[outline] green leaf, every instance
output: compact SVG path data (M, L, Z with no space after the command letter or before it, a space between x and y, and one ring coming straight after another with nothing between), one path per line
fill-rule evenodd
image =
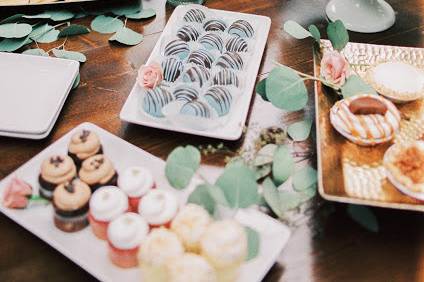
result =
M79 52L73 51L69 51L55 48L55 49L52 50L53 53L56 57L66 59L78 61L83 63L84 62L86 61L86 56L83 54Z
M249 261L257 257L260 247L260 238L259 233L255 230L249 227L245 226L246 236L247 234L248 248L248 254L246 260L247 261Z
M20 38L25 37L29 34L31 33L32 29L31 25L23 23L20 24L16 23L6 23L8 24L4 24L0 25L0 37L7 38Z
M24 15L21 17L28 19L50 19L51 17L51 15L49 13L45 12L42 13L34 15Z
M12 23L16 22L21 19L24 15L25 14L16 14L14 15L13 15L4 19L1 22L0 20L0 24Z
M258 180L263 178L269 175L272 171L272 166L271 164L267 164L262 166L256 167L256 179Z
M125 15L127 18L136 20L140 19L144 19L148 18L153 17L157 14L156 13L154 9L144 9L136 13L132 14L127 14Z
M317 171L313 168L310 166L305 166L305 167L298 171L294 173L292 181L293 186L294 190L298 191L302 191L307 189L313 186L317 183Z
M379 230L379 225L376 217L372 210L367 207L358 205L348 205L347 210L348 215L357 223L369 231L374 232L378 232Z
M208 191L208 192L216 204L218 204L222 206L227 207L229 206L229 204L223 191L218 187L214 185L209 185L209 183L206 187Z
M334 22L330 22L327 27L327 33L328 37L331 42L334 49L340 51L344 48L349 41L349 36L347 31L342 21L341 20L337 20Z
M300 198L301 196L301 201L303 202L307 201L311 199L316 195L317 191L317 186L318 185L314 184L312 185L306 189L303 190L299 192Z
M82 25L74 24L69 26L68 26L61 30L58 36L61 37L73 36L75 35L86 34L90 32L90 30L86 27Z
M81 9L81 11L77 12L74 17L74 19L78 19L83 18L89 15L88 14L86 11Z
M31 49L25 50L22 54L32 55L39 56L43 56L47 57L49 56L47 52L46 53L43 49L37 48L33 49Z
M283 213L289 210L295 209L296 208L303 203L303 199L302 195L296 192L290 191L280 191L279 193L279 197L280 209Z
M116 41L126 45L136 45L143 41L143 35L136 32L126 27L123 27L115 33L109 40L110 41Z
M203 207L208 211L210 215L213 215L215 211L215 202L213 198L211 196L208 190L209 185L207 184L202 184L197 186L195 190L191 193L188 199L188 203L193 203L199 205Z
M267 144L258 151L255 157L253 164L255 166L262 166L266 164L269 164L273 162L274 154L276 150L279 147L275 144Z
M321 37L319 29L314 25L313 24L309 26L308 29L310 33L314 39L317 43L321 43L320 42Z
M287 131L289 136L295 141L302 141L306 140L309 136L311 131L312 124L312 120L305 120L297 122L296 122L289 125Z
M255 90L257 94L261 96L263 100L268 102L269 101L266 95L266 79L262 79L264 80L259 81L257 85L256 86Z
M79 86L80 82L80 74L79 72L73 83L72 88L73 89L75 89Z
M135 14L139 12L142 8L140 4L141 3L137 1L137 3L133 3L125 5L122 5L114 7L110 10L114 15L121 16Z
M273 69L267 79L266 86L266 95L269 101L275 106L281 109L289 111L296 111L301 109L305 107L308 101L308 94L302 78L291 69L285 66L280 66Z
M256 177L254 172L244 165L239 165L235 166L226 167L223 173L218 179L215 185L221 188L224 193L229 205L229 207L237 209L238 208L246 208L251 205L257 203L259 197L257 189Z
M283 211L280 209L279 192L277 188L271 179L269 177L264 180L263 184L263 194L265 201L271 209L279 218L283 218Z
M272 172L273 178L276 184L279 185L285 182L292 174L294 170L294 161L291 155L289 148L285 145L280 145L276 150L274 154L274 156L272 168Z
M200 165L201 156L198 149L190 145L184 147L178 147L171 152L167 159L165 170L166 176L169 182L174 188L178 189L182 189L188 186L193 176Z
M30 33L29 37L34 40L41 36L42 35L53 29L54 29L54 27L46 23L40 25L38 25L34 27L33 28L31 33Z
M55 11L50 11L44 12L50 15L50 19L54 21L63 21L71 19L76 15L72 12L67 10L57 10Z
M96 31L100 33L104 33L107 34L116 32L121 29L124 25L122 21L116 17L111 17L102 15L98 15L91 23L91 28Z
M285 22L283 27L286 32L293 37L297 39L303 39L308 37L312 37L312 34L307 30L301 26L301 25L294 21L290 20L289 20Z
M50 30L35 38L33 38L33 40L39 43L51 43L58 40L59 30L54 29L50 29Z
M0 43L0 51L5 52L11 52L15 51L28 44L32 42L31 41L28 36L27 37L19 38L9 38L3 39Z
M345 83L341 88L341 91L344 98L348 98L349 97L360 94L372 94L377 95L376 91L360 77L357 75L353 75L349 76Z

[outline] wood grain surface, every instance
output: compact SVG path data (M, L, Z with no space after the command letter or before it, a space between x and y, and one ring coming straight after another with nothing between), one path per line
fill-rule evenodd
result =
M424 216L420 213L381 209L374 209L380 225L379 233L370 233L353 222L345 213L345 205L334 204L318 199L312 209L307 212L304 220L293 228L292 237L276 263L266 277L264 281L424 281ZM89 60L81 67L81 86L71 93L51 134L44 140L34 141L0 137L0 178L4 177L78 124L87 121L94 123L147 151L164 159L176 146L187 144L201 145L216 144L220 141L133 125L121 122L118 114L133 85L138 67L146 61L161 33L173 8L165 4L165 0L145 0L157 10L157 17L145 21L128 23L129 27L145 35L145 41L136 47L128 48L108 42L108 35L102 35L95 32L69 39L66 46L68 50L82 51ZM206 7L263 15L272 18L272 24L258 79L264 77L273 67L275 62L280 62L307 73L313 74L311 42L307 40L295 40L282 32L282 22L292 19L305 26L314 23L323 31L326 20L324 10L327 0L207 0ZM95 279L45 243L4 216L0 214L0 281L90 281ZM376 34L361 34L351 33L351 41L380 44L416 47L424 47L423 32L424 0L393 0L389 1L397 12L397 22L390 30ZM282 127L305 116L314 117L313 83L308 83L310 98L307 108L303 111L288 113L276 109L258 97L253 99L248 120L248 131L239 141L224 143L233 150L251 147L261 129L276 125ZM296 161L316 163L315 142L311 140L295 145ZM225 155L215 154L203 158L203 164L222 167ZM0 8L0 17L24 10ZM88 26L92 18L74 21ZM40 46L46 49L55 47L57 43ZM100 8L107 3L100 0L95 6Z

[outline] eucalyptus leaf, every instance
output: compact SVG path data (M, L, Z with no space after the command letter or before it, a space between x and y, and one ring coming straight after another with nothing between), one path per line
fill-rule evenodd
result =
M331 42L334 49L340 51L344 48L349 41L349 36L347 31L342 21L341 20L337 20L334 22L330 22L327 27L327 33L328 37Z
M5 52L12 52L17 50L30 43L31 43L31 41L28 36L27 37L19 38L7 38L0 41L0 51Z
M320 43L321 35L319 30L316 26L312 24L312 25L309 26L308 29L310 33L314 39L317 43Z
M279 185L285 182L292 174L294 170L294 161L291 155L289 148L285 145L280 145L275 151L273 161L272 169L272 173L274 181L277 185Z
M341 91L344 98L348 98L349 97L360 94L372 94L377 95L376 91L360 77L357 75L353 75L349 76L345 83L341 88Z
M255 173L250 169L244 165L239 165L237 166L232 166L225 168L224 172L218 179L215 185L221 188L224 193L230 207L235 209L240 208L246 208L251 205L257 203L259 196L258 194Z
M246 260L247 261L249 261L257 257L259 253L260 247L260 238L259 233L255 230L249 227L245 226L246 236L247 234L248 248L248 254Z
M68 10L53 10L51 11L46 11L46 13L50 15L50 19L54 21L63 21L71 19L76 15L74 13Z
M295 141L302 141L306 140L309 136L311 131L312 124L312 120L305 120L293 123L288 126L287 131L288 135Z
M253 162L253 165L256 166L262 166L266 164L269 164L273 162L274 154L276 150L279 147L275 144L267 144L258 151Z
M279 218L283 218L283 212L280 207L279 194L279 192L277 188L271 179L269 177L264 180L263 184L263 194L265 201L267 204L271 209Z
M107 34L116 32L121 29L124 25L124 23L119 19L120 18L101 15L98 15L91 23L91 28L96 31L100 33L104 33Z
M299 191L300 197L301 197L301 201L303 202L307 201L311 199L316 195L317 191L317 186L318 185L314 184L312 185L306 189Z
M32 30L32 26L28 24L22 23L9 23L5 24L1 24L0 27L0 37L7 38L20 38L25 37L30 34Z
M90 32L90 30L86 27L82 25L74 24L69 26L68 26L61 30L58 36L61 37L73 36L75 35L86 34Z
M76 19L84 18L84 17L88 16L88 13L84 11L80 11L76 13L74 17Z
M196 171L199 168L200 164L201 155L198 149L190 145L184 147L178 147L171 152L167 159L165 170L166 177L171 185L172 186L177 189L182 189L187 187Z
M51 15L49 13L45 12L42 13L34 15L23 15L23 18L30 19L50 19L51 17Z
M73 89L75 89L79 86L80 82L80 74L79 72L73 83L72 88Z
M32 55L39 56L43 56L47 57L49 56L47 52L46 53L43 49L37 48L33 49L30 49L26 50L21 54Z
M275 106L281 109L289 111L296 111L301 109L305 107L308 101L308 94L303 79L296 73L288 67L284 66L280 66L273 69L267 79L266 86L266 95L269 101Z
M66 59L78 61L83 63L84 62L86 61L86 56L83 54L79 52L73 51L64 50L55 48L55 49L52 50L53 53L56 57Z
M136 3L133 3L125 5L120 5L111 8L111 12L115 15L119 16L130 15L138 13L142 8L140 4L140 2L136 1Z
M233 166L236 166L245 165L245 162L243 158L241 157L234 157L236 158L232 158L226 165L225 168L229 168Z
M315 169L308 165L293 174L292 183L294 190L298 191L302 191L307 189L316 184L317 182L317 172Z
M125 15L127 18L136 20L140 19L144 19L152 17L154 17L156 14L155 10L150 8L151 9L144 9L136 13L132 14L127 14Z
M272 171L272 166L271 164L267 164L262 166L256 167L255 173L256 171L256 179L259 180L269 175Z
M289 20L285 22L283 27L286 32L292 36L297 39L303 39L308 37L312 37L312 34L307 30L301 26L301 25L294 21L290 20Z
M379 225L376 217L372 210L367 207L358 205L348 205L347 210L348 215L357 223L366 229L372 232L378 232L379 230Z
M218 187L214 185L206 185L208 192L216 204L218 204L222 206L227 207L229 206L229 204L223 191Z
M304 200L301 194L291 191L279 191L279 197L280 209L283 213L284 212L294 209L301 205L301 204Z
M262 80L258 82L255 89L256 93L262 97L262 99L268 102L269 101L266 95L266 79L262 79Z
M55 29L51 29L37 37L33 38L33 40L39 43L51 43L58 40L58 36L60 32L60 31Z
M188 203L193 203L203 207L208 211L210 215L213 215L215 211L215 205L216 205L214 200L211 196L208 190L208 188L209 184L201 184L196 187L196 189L192 192L188 198Z
M29 36L30 38L35 40L36 39L42 35L48 32L49 31L54 29L54 27L46 23L39 25L33 27L32 31Z
M109 40L110 41L116 41L126 45L136 45L143 41L143 35L136 32L126 27L123 27L115 33Z
M16 14L14 15L13 15L4 19L1 22L0 20L0 24L12 23L16 22L21 19L24 15L25 14Z

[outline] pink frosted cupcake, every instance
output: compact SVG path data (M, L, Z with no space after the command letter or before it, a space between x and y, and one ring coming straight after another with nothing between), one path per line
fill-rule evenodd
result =
M163 226L169 228L172 220L177 213L178 209L178 202L176 196L172 192L163 190L155 189L147 193L141 200L138 209L139 213L149 224L151 228L155 228Z
M117 187L113 186L104 186L95 191L92 196L89 204L90 208L89 213L89 221L93 232L99 239L106 240L107 238L107 229L110 222L124 213L128 211L128 201L127 197L123 191Z
M137 257L141 243L147 236L149 229L147 222L138 214L129 212L119 216L110 223L108 227L107 234L109 246L109 256L112 262L119 267L126 268L136 267L138 264L138 257Z
M138 211L139 202L142 197L152 189L156 186L151 172L147 168L141 167L130 167L120 174L118 180L118 186L127 194L129 202L130 211L134 212Z

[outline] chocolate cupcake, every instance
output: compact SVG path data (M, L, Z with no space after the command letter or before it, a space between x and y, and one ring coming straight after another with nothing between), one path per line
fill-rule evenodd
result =
M40 196L50 200L56 187L61 184L65 183L71 180L76 176L77 172L76 167L71 157L63 155L54 155L43 161L39 177L40 191L39 189Z
M68 154L72 159L77 167L80 168L83 161L88 158L97 154L101 154L103 152L99 137L93 132L89 130L82 130L72 135L68 150Z
M97 189L103 186L117 186L117 181L118 175L111 162L106 156L100 154L91 157L85 160L82 164L81 168L79 172L79 176L82 181L88 184L93 192Z
M89 202L91 195L90 187L79 179L76 178L66 183L59 185L55 190L53 194L54 220L55 226L61 230L67 232L76 232L88 226L88 218Z

